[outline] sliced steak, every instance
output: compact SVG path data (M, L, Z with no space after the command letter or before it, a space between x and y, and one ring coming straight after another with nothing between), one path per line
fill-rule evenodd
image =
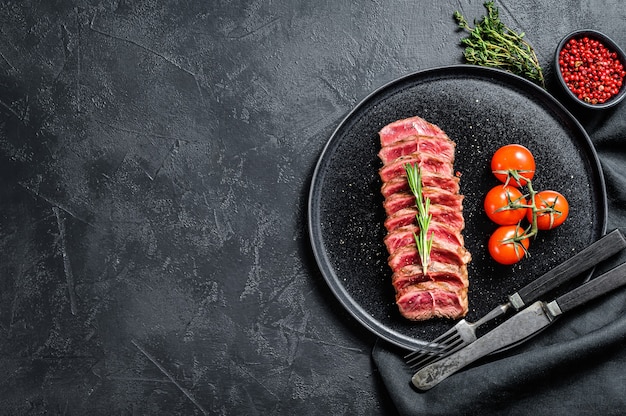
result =
M387 216L384 224L387 231L384 242L389 254L388 264L392 271L392 283L396 292L396 302L401 314L410 320L422 320L436 317L457 318L464 316L468 309L468 280L467 265L472 255L465 249L462 234L465 224L462 211L464 198L460 193L460 178L454 174L454 165L456 145L439 127L418 117L412 117L391 123L380 130L381 148L378 155L383 164L379 171L382 182L381 192L384 197L383 207ZM415 243L415 234L420 232L416 218L417 210L415 198L409 188L406 176L406 164L412 164L420 167L423 197L430 199L429 213L432 217L428 231L433 240L429 264L426 274L421 264L421 259Z

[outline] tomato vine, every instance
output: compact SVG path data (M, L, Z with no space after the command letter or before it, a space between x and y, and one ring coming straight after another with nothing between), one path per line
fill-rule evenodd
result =
M492 189L486 196L484 205L488 216L500 226L489 240L488 248L491 255L496 261L502 264L514 264L527 254L531 239L535 237L539 231L552 229L562 224L568 216L569 210L569 205L565 197L556 191L548 190L537 191L533 185L532 179L535 172L535 162L532 153L525 147L515 144L511 144L498 149L493 155L491 165L493 174L503 183L502 187L507 194L506 203L502 203L502 195ZM505 211L522 213L512 217L518 219L517 224L512 223L508 217L506 222L495 220L491 217L499 218L497 214ZM512 186L527 189L527 194L514 193L508 188ZM521 227L524 218L530 223L526 228ZM500 205L498 209L490 211L495 205ZM513 200L509 195L517 195ZM500 202L494 202L499 198Z

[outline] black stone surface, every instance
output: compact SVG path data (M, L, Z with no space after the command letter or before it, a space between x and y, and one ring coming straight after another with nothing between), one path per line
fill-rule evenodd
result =
M394 415L397 411L370 356L376 338L349 315L328 289L313 258L306 229L307 198L314 165L333 130L356 103L383 84L417 70L463 63L453 11L459 9L470 19L485 13L481 2L463 1L400 2L178 1L38 1L0 1L0 385L0 415L134 415L157 414L212 415L331 414ZM624 48L624 6L620 3L499 1L502 19L527 35L547 73L549 92L563 98L552 78L553 51L562 35L579 28L602 30ZM566 103L587 129L598 131L620 111L597 114L579 111ZM600 153L612 177L619 177L624 159L612 156L619 135ZM610 200L624 201L622 192L609 181Z

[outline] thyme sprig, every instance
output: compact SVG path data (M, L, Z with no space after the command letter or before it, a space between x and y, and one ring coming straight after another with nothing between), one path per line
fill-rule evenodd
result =
M419 229L418 233L413 233L414 239L419 253L424 275L426 275L430 261L430 254L433 242L433 235L428 236L428 233L432 216L430 212L430 199L424 197L422 190L422 182L421 173L419 165L406 163L405 169L409 186L416 200L417 211L416 218Z
M454 16L460 28L470 33L466 38L461 39L461 44L465 46L464 57L468 63L483 66L499 68L527 78L545 88L545 82L541 66L533 49L529 43L524 40L525 33L517 33L502 23L499 17L499 12L493 1L488 1L484 3L487 13L481 21L474 21L473 29L459 11L454 11Z

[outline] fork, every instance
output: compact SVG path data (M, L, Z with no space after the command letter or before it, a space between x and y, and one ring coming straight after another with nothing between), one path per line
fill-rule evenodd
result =
M626 240L620 231L616 229L590 245L575 255L544 274L515 293L509 296L507 302L498 306L475 322L469 322L463 319L446 332L424 346L408 354L404 357L407 364L414 370L420 368L453 353L476 340L476 332L477 328L492 320L505 314L512 309L518 311L531 302L535 301L551 290L563 284L625 248Z

